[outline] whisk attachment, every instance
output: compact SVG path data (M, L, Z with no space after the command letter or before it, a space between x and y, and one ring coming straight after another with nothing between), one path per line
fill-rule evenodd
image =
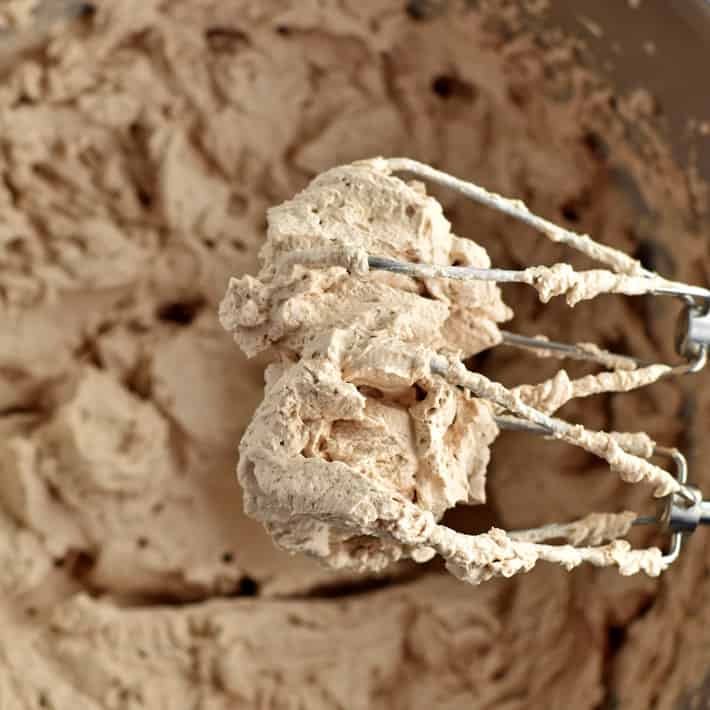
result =
M710 299L704 298L699 301L688 295L684 297L685 308L679 323L676 339L676 350L689 360L690 365L689 372L698 372L707 364L708 350L710 346Z
M675 476L680 486L679 490L661 499L658 505L658 512L656 516L639 516L633 522L633 526L646 525L654 525L671 535L669 548L662 558L663 563L668 566L678 558L684 538L694 532L698 526L710 525L710 501L705 501L699 488L688 484L688 468L687 459L679 450L656 446L653 451L654 455L664 456L672 459L675 465ZM501 430L524 432L546 436L550 436L551 432L547 427L510 416L499 416L494 419Z
M673 459L676 469L676 478L681 485L681 489L659 501L659 509L656 517L650 516L639 517L634 521L633 525L656 525L671 534L671 539L669 551L663 555L663 561L667 566L678 558L684 538L695 531L699 525L710 525L710 501L705 501L699 488L687 484L688 474L688 464L685 456L679 450L656 447L655 453L667 456Z
M666 295L678 298L686 304L678 323L675 345L677 354L686 362L669 368L663 376L696 373L706 366L710 344L710 291L704 288L667 280L646 269L623 253L593 242L589 237L566 230L531 213L522 202L506 198L410 159L392 159L387 162L392 170L410 173L456 190L467 197L501 212L538 230L554 241L562 242L611 267L612 272L581 272L575 276L584 287L575 294L576 285L569 271L558 270L562 287L548 289L539 282L552 274L548 267L534 267L522 270L413 263L374 255L367 255L368 268L421 278L470 279L500 283L524 283L537 288L543 302L555 295L565 294L570 305L584 298L591 298L603 291L592 286L585 291L584 286L598 279L604 282L604 290L632 295ZM666 456L674 461L676 488L660 499L657 517L646 516L635 519L633 525L653 524L670 533L670 547L661 559L668 566L677 559L685 536L695 531L699 525L710 525L710 501L704 501L701 490L687 483L688 467L686 458L680 451L654 445L652 455ZM590 344L568 344L541 337L529 337L501 330L502 344L572 359L595 362L611 369L638 369L652 364L634 357L612 353ZM554 438L564 438L579 427L533 410L520 410L514 416L504 407L494 420L500 429L526 432ZM449 369L442 359L431 363L432 372L449 377ZM474 389L478 396L491 395ZM611 273L618 275L619 280L614 283Z
M687 459L679 450L653 445L650 455L669 457L675 464L675 480L678 485L674 491L660 499L658 516L642 516L635 519L632 525L657 525L661 529L671 534L670 547L662 557L663 566L668 566L678 558L684 537L695 531L699 525L710 525L710 501L705 501L700 490L696 487L688 484L688 468ZM543 415L534 421L511 415L499 415L494 418L497 426L502 430L531 433L552 438L563 438L565 434L575 429L575 425L553 418L549 418L549 423L545 423ZM441 362L433 362L431 371L446 375L446 366Z
M473 584L530 570L539 560L559 564L569 570L582 563L617 568L621 574L659 574L678 557L685 535L710 522L710 504L688 480L687 462L679 451L659 446L645 433L595 431L554 415L569 400L610 392L628 392L667 377L699 371L705 364L710 343L710 290L665 279L626 254L536 216L524 205L410 159L375 159L333 169L315 179L305 191L269 214L269 233L258 277L233 278L220 309L220 321L250 357L271 347L285 354L266 380L265 398L242 442L239 475L250 507L285 548L316 555L334 565L376 570L401 555L421 562L439 554L452 574ZM444 510L483 499L489 448L500 430L528 432L574 445L606 461L623 482L649 484L661 507L655 517L638 517L635 512L592 513L578 520L509 532L495 528L477 535L461 534L440 522ZM519 283L536 289L542 303L562 295L570 306L602 294L673 296L685 304L676 342L681 365L665 365L607 351L592 343L567 343L500 330L511 313L496 285ZM452 233L439 205L419 187L393 177L394 171L407 173L455 190L602 264L603 268L576 271L570 264L536 265L523 269L491 268L484 250ZM497 345L530 351L538 357L571 358L601 365L605 370L572 379L563 368L545 381L508 387L466 367L462 360ZM670 534L670 547L634 549L625 537L632 525L654 525ZM673 473L651 461L659 455L674 462Z

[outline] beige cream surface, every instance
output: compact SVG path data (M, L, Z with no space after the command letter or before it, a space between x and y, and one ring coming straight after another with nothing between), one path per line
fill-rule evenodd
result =
M667 277L703 283L707 264L701 216L688 183L635 110L620 99L617 108L554 36L535 41L516 32L511 13L477 11L417 19L388 2L123 2L99 3L95 14L35 38L21 59L6 65L0 91L1 170L0 291L3 312L0 333L2 633L0 699L6 708L277 707L485 708L574 707L674 708L704 683L710 591L700 532L677 565L658 581L590 569L567 573L546 564L519 578L472 587L430 568L395 567L396 585L350 595L351 572L334 572L276 550L266 532L244 514L234 466L239 441L263 393L263 361L243 358L218 323L217 308L230 276L256 272L267 208L288 199L325 168L374 155L409 155L526 201L532 210L563 223L567 214L598 240L633 253L641 243ZM583 451L520 434L504 434L493 444L487 503L456 516L465 532L538 525L649 505L648 490L624 484ZM563 302L541 306L528 288L510 286L505 293L517 316L508 329L628 351L647 360L672 360L673 306L609 296L568 311ZM594 429L643 429L662 444L692 445L692 477L702 484L708 453L702 432L708 404L705 376L685 385L664 381L622 399L594 397L564 406L563 414ZM570 252L449 193L436 193L457 234L485 246L493 264L516 268L570 261ZM548 379L560 365L501 349L481 367L508 386ZM627 133L617 113L634 110L635 130ZM575 269L593 266L576 257Z

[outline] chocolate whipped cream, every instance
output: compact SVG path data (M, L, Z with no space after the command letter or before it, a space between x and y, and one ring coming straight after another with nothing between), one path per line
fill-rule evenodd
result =
M276 548L267 532L243 511L244 499L234 472L238 444L264 395L264 366L273 389L282 364L244 357L221 328L216 312L230 278L258 272L267 209L290 199L320 172L375 155L407 155L525 202L533 211L643 260L667 278L702 283L707 260L702 207L695 188L650 124L649 103L614 95L557 32L529 33L512 3L445 3L190 1L93 2L94 12L35 31L29 3L13 2L12 33L1 36L3 80L0 84L0 204L0 412L0 524L2 531L0 694L10 708L275 707L295 702L312 708L575 707L673 708L703 685L708 631L703 533L697 533L680 561L657 580L580 566L571 573L541 562L529 574L472 587L428 566L398 562L379 571L334 570ZM476 451L490 450L490 460L448 461L449 451L424 443L427 465L459 472L444 492L432 473L416 491L439 516L444 501L484 500L480 472L486 467L486 504L465 507L461 533L527 528L582 519L591 512L650 511L649 488L624 484L599 460L573 446L506 432ZM503 290L510 331L599 346L654 362L673 363L674 306L666 300L605 296L568 309L561 298L542 306L529 287L510 285ZM485 434L488 409L441 382L424 392L419 421L397 399L397 385L379 402L367 389L350 395L359 426L323 441L333 459L365 455L361 433L392 444L381 485L414 494L411 418L425 435L445 429L457 445L472 434L457 427L453 416L478 417ZM710 452L693 425L708 411L708 381L703 374L688 384L667 379L620 397L595 396L565 404L559 415L592 429L644 432L663 445L681 445L700 463ZM489 358L478 351L498 339L496 317L474 337L445 283L404 287L402 278L368 275L406 306L421 300L437 342L473 354L481 372L509 388L548 381L560 364L499 345ZM433 192L452 224L449 263L455 250L507 269L569 262L576 271L594 268L590 260L447 191ZM293 357L306 345L293 314L281 309L279 329L253 339L258 350L268 335L283 338ZM633 546L663 545L651 532L634 532ZM590 374L585 364L565 363L571 381ZM405 548L399 543L372 555L395 560ZM404 306L396 317L415 332L418 322ZM342 288L343 263L330 269L333 288ZM691 479L707 487L703 466L694 465ZM436 418L427 419L423 402L437 400ZM366 377L373 363L364 359L357 365ZM576 529L555 531L575 542ZM427 199L412 185L412 201ZM307 304L310 281L298 296Z
M615 563L624 575L643 570L654 576L663 569L660 550L632 551L628 543L617 542L605 549L554 548L510 541L500 529L471 539L435 525L444 511L458 503L476 504L485 501L485 469L490 456L488 447L498 433L493 417L493 402L523 417L535 405L552 412L574 397L639 388L670 372L665 365L593 375L571 382L562 370L553 381L510 391L477 375L458 372L464 368L458 361L500 341L496 323L511 316L496 286L487 281L425 279L423 284L407 274L368 273L368 256L374 254L444 267L452 263L486 269L491 264L482 248L453 236L437 202L391 174L392 161L376 159L328 170L290 201L270 211L259 276L231 280L220 310L220 321L249 355L270 347L281 353L281 363L267 372L265 396L240 445L239 480L246 493L245 510L263 522L276 541L290 551L307 553L337 568L378 569L403 556L423 563L439 552L455 575L474 583L531 569L538 558L558 562L570 569L585 560L601 566ZM670 474L626 451L612 435L576 427L562 438L604 458L630 483L648 479L662 496L679 489ZM442 353L454 353L453 377L444 371L444 383L436 377ZM450 336L465 331L469 342ZM603 529L598 535L608 540L615 537ZM480 397L472 401L462 384Z

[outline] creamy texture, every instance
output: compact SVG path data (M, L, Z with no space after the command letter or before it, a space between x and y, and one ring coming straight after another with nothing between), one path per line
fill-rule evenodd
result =
M594 270L578 273L568 264L556 264L551 267L539 266L530 267L523 272L523 282L528 283L538 291L541 301L546 304L552 297L564 295L568 305L573 306L582 301L593 298L604 293L613 293L629 295L640 295L652 292L667 284L664 280L659 278L647 278L615 273L603 270Z
M390 176L386 161L378 160L333 169L320 176L292 200L269 211L267 241L260 255L263 266L258 276L232 279L220 309L220 320L249 355L275 346L286 358L268 371L264 399L240 446L239 478L245 490L246 509L264 522L276 541L288 549L326 559L333 566L376 570L405 555L424 562L434 554L425 544L387 534L383 526L398 524L396 509L408 500L437 518L458 503L484 503L488 444L497 436L491 406L430 375L429 364L434 349L470 356L499 341L497 323L511 316L494 284L475 281L444 283L434 280L419 284L415 279L388 273L363 273L335 264L328 254L365 252L394 257L486 267L491 265L483 249L452 234L439 204L417 187ZM378 520L384 510L389 522ZM301 358L291 365L289 357Z
M536 422L574 398L615 391L628 391L652 383L672 369L664 365L592 375L571 382L564 370L547 383L508 389L466 369L459 361L497 343L496 321L510 316L493 282L425 277L423 294L418 276L366 270L368 254L390 259L489 268L485 251L469 241L467 256L460 239L451 235L439 203L390 174L393 160L374 159L326 171L292 200L269 212L266 244L259 254L263 265L257 278L232 279L220 309L220 321L249 356L269 347L281 353L281 363L267 373L265 396L240 445L239 479L245 491L246 511L261 520L281 547L323 559L331 566L378 570L403 556L425 563L438 551L456 577L475 584L497 575L509 576L531 569L540 558L572 569L585 560L598 566L617 565L623 575L644 571L655 577L664 567L659 549L632 550L627 542L616 542L604 548L551 547L513 540L494 527L486 536L462 536L434 522L455 503L484 503L488 446L497 434L491 403ZM562 429L556 435L606 459L626 482L651 481L660 496L676 491L679 485L669 473L622 449L625 439L549 421ZM454 353L451 366L439 366L442 352ZM469 402L459 384L482 398ZM465 320L467 340L461 340L459 320Z
M262 526L243 513L241 491L233 473L237 444L263 394L263 361L244 359L217 322L216 310L230 276L257 272L266 208L290 198L318 172L372 155L408 155L526 202L533 211L646 261L670 278L702 284L708 260L699 184L676 168L648 121L653 101L615 97L576 61L576 51L552 30L535 39L523 32L511 4L482 0L471 13L443 3L336 2L97 1L95 16L2 37L0 229L0 429L3 449L1 495L0 696L8 708L245 707L383 708L572 707L676 708L703 688L709 625L703 532L695 533L676 566L656 580L579 566L573 573L542 564L526 575L472 587L426 566L389 568L372 582L277 550ZM645 486L628 486L580 449L518 433L504 433L491 445L487 504L454 511L442 521L474 535L491 526L513 529L584 518L591 510L651 510ZM509 330L628 352L650 362L672 362L675 310L669 301L606 297L569 309L557 298L543 308L528 288L510 285L503 291L516 316ZM681 445L691 456L691 480L708 489L703 419L708 411L707 376L685 381L665 379L637 393L568 402L561 415L596 430L644 429L662 445ZM493 265L515 269L566 262L583 271L595 264L447 191L435 192L457 234L486 247ZM560 365L499 346L491 357L475 356L486 375L510 387L551 379ZM636 528L630 537L638 546L666 542ZM133 418L147 425L154 438L129 434ZM379 592L367 589L393 576L401 582ZM571 380L588 375L586 366L570 363ZM35 455L51 463L45 470L24 462Z
M530 531L520 531L508 534L513 539L520 539L532 542L548 540L555 538L565 539L575 546L584 543L595 545L608 540L613 540L627 534L636 516L634 512L626 511L618 514L600 513L592 513L580 520L565 524L549 524Z
M513 316L502 302L499 289L491 282L426 280L423 284L407 277L377 271L364 279L357 268L338 268L330 254L354 258L363 253L386 257L406 257L415 261L490 268L490 260L482 248L453 234L438 202L413 186L391 176L386 160L376 160L330 170L319 177L293 199L269 210L267 240L259 255L263 267L256 278L231 279L226 297L220 306L220 318L224 327L233 332L241 348L250 356L276 343L279 349L302 355L306 344L338 328L360 329L371 335L388 335L412 343L471 356L501 340L496 324Z
M625 370L592 374L574 380L570 379L566 371L561 369L553 378L538 384L518 386L512 390L527 404L547 414L553 414L572 399L586 397L605 392L627 392L651 384L671 372L672 368L664 365L653 365L633 371Z
M470 372L459 361L450 361L438 369L450 383L455 383L465 386L478 396L494 402L514 414L537 423L551 426L555 437L582 448L606 460L614 471L618 472L623 480L630 483L646 481L654 487L654 496L661 497L679 490L680 485L673 475L661 468L624 450L617 439L609 433L602 431L592 431L579 424L569 427L566 423L553 420L526 403L522 396L487 378L479 373ZM645 383L643 378L632 377L646 374L642 371L622 372L625 377ZM664 373L668 370L665 366L659 366Z
M40 4L39 0L8 0L0 10L0 29L7 29L21 27L31 24L34 15L37 9Z

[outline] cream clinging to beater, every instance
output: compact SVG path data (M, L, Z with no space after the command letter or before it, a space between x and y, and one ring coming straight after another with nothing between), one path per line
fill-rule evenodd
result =
M533 216L526 207L407 159L374 159L327 171L291 201L269 211L269 230L258 278L232 279L219 315L247 355L271 348L281 353L281 362L268 370L265 397L242 441L239 472L248 511L263 521L280 546L313 554L333 565L376 570L403 556L423 561L439 553L453 573L471 583L530 569L540 558L572 568L584 560L600 566L616 565L624 575L644 571L655 576L677 555L680 533L675 533L672 552L663 556L659 549L633 550L621 537L636 518L632 514L586 519L572 525L571 541L592 541L587 547L541 544L540 540L566 536L559 526L509 534L496 529L480 536L465 536L437 523L444 511L459 502L474 503L484 500L488 448L500 428L522 428L559 438L605 459L625 482L649 482L656 496L666 497L671 530L681 511L700 511L698 494L686 485L682 465L677 477L648 460L661 450L641 434L595 432L550 416L568 398L637 388L661 378L701 367L708 344L702 341L686 342L684 354L693 350L692 361L681 366L646 365L583 344L572 346L505 333L498 325L511 317L497 284L516 281L536 288L542 300L564 294L569 304L604 293L665 293L693 300L688 310L690 322L704 318L706 291L669 281L644 269L631 257ZM403 171L451 187L529 225L610 267L576 273L570 265L536 266L520 271L494 269L482 247L453 235L438 203L417 183L407 183L392 174ZM563 372L548 382L509 389L463 367L462 359L500 343L593 360L612 370L572 381Z

